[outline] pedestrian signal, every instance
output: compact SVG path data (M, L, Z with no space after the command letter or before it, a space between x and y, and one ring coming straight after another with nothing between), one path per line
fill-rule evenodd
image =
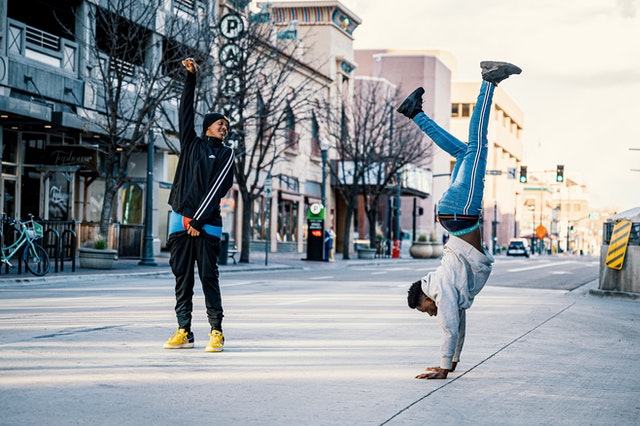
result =
M522 183L526 183L527 181L527 166L521 166L520 169L520 176L519 181Z

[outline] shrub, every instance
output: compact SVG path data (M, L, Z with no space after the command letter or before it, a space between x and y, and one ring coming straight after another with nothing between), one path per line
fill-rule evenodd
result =
M93 243L93 248L99 250L105 250L107 247L107 243L105 239L101 235L97 235L94 240Z

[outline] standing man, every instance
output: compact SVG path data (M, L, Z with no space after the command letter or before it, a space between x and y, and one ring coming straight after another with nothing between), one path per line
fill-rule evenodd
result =
M454 371L459 361L465 337L466 311L489 278L494 260L482 243L479 219L481 213L488 145L487 130L494 89L501 81L514 74L521 74L521 69L514 65L503 62L486 61L481 64L483 80L470 122L468 144L459 140L438 125L422 111L423 88L417 88L396 110L411 119L440 147L456 159L451 178L451 184L438 203L437 219L450 235L444 249L441 264L437 269L411 285L408 294L408 306L438 318L442 332L440 362L439 367L426 368L431 372L418 375L417 379L445 379L449 372Z
M220 201L232 186L234 158L233 150L222 143L229 129L229 120L221 113L208 113L204 115L202 136L198 136L195 129L194 93L199 67L191 57L181 62L187 71L186 80L181 100L179 117L181 152L169 200L172 210L170 217L168 246L170 251L170 265L176 280L175 290L176 300L175 310L179 328L163 346L167 349L194 348L194 337L191 329L193 305L194 275L194 265L197 264L204 295L208 320L211 327L210 340L206 347L206 352L221 352L225 341L222 330L223 312L217 261L222 233L222 221L220 211Z

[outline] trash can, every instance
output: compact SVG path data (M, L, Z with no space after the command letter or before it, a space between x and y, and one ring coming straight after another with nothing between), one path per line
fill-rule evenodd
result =
M218 264L221 265L226 265L228 262L228 256L230 233L223 232L221 237L220 248L220 252L218 258Z

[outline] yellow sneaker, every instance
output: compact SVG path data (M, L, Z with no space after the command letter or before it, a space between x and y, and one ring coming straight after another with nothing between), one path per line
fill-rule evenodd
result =
M224 340L224 336L222 332L217 330L212 330L210 334L210 338L209 342L206 347L206 352L220 352L223 350Z
M169 339L164 345L164 349L177 349L194 348L194 338L192 332L187 332L183 329L179 328Z

